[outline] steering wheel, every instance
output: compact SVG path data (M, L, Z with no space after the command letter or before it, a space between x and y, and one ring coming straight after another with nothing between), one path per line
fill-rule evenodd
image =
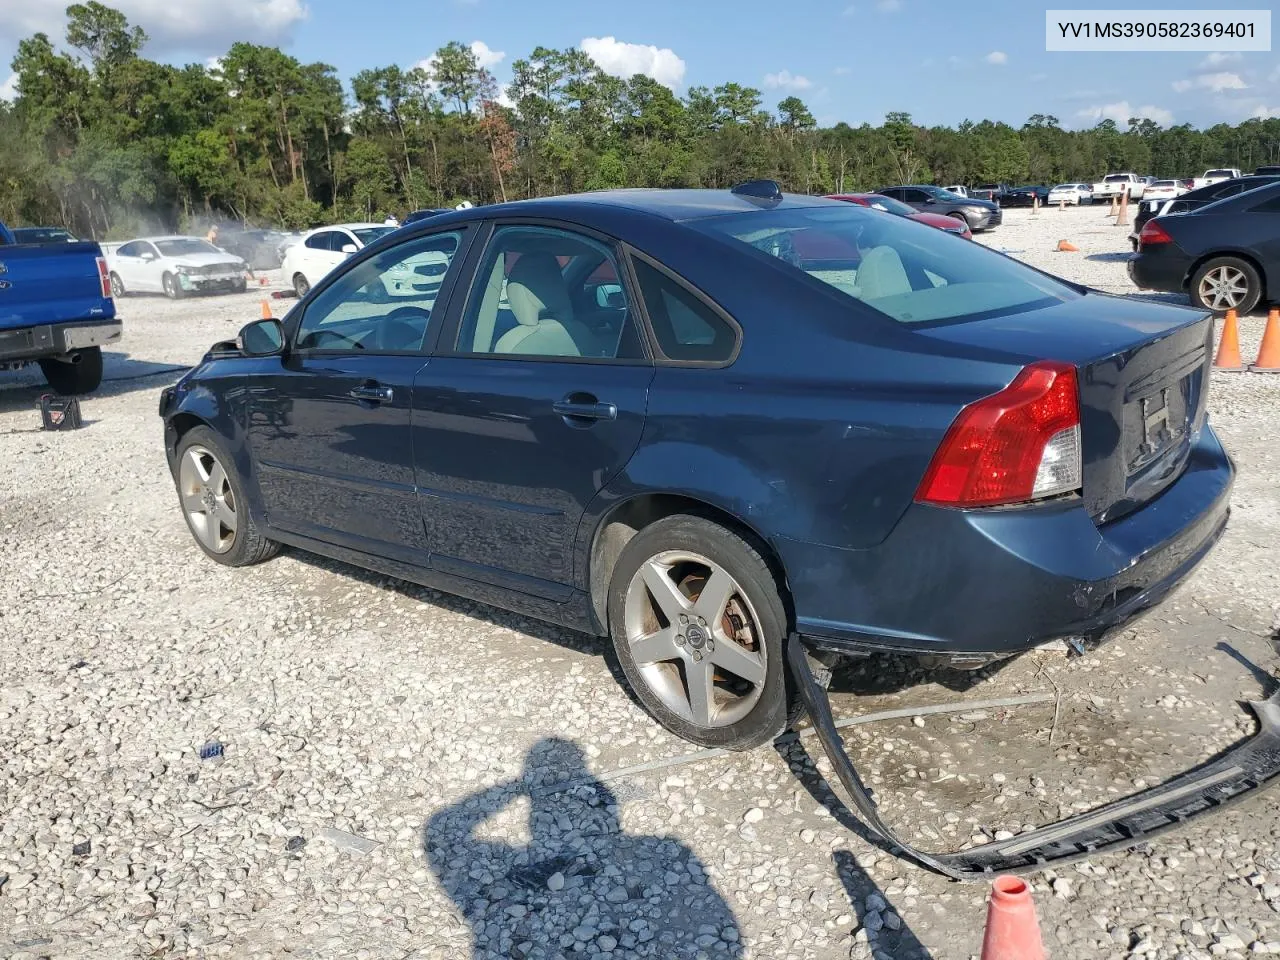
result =
M414 305L403 305L389 312L378 324L376 338L380 350L393 350L420 349L431 314L429 309Z

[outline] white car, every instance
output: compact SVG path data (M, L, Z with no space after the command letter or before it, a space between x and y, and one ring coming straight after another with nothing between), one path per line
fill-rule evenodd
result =
M958 196L966 198L969 196L967 188L962 185L952 185L942 188L945 190Z
M1172 199L1188 191L1181 181L1170 179L1156 181L1144 191L1143 201L1160 201Z
M1197 189L1224 181L1241 177L1243 172L1238 168L1214 168L1206 171L1203 176L1193 179L1193 189Z
M1085 203L1093 203L1093 191L1091 185L1086 183L1065 183L1054 186L1049 192L1046 205L1057 206L1063 203L1070 205L1079 205Z
M319 228L310 231L285 250L282 266L282 276L293 285L299 297L305 296L313 285L353 254L397 228L385 224L365 223L352 223Z
M175 235L135 239L121 244L106 255L113 297L119 298L128 293L147 292L161 292L174 299L198 292L243 292L247 286L245 261L216 247L202 238Z
M1115 198L1127 195L1131 201L1139 199L1144 195L1147 184L1146 179L1130 172L1107 174L1102 181L1092 184L1092 193L1095 200L1105 199L1109 201Z

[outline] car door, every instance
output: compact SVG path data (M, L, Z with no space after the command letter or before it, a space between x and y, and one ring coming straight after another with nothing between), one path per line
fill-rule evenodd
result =
M923 190L912 188L902 189L902 195L900 199L917 210L926 210L931 204L931 198L927 192Z
M154 292L163 291L163 276L166 269L166 262L156 245L148 241L141 241L141 260L139 268L139 282L138 289Z
M410 426L414 377L429 359L424 344L445 305L468 232L460 228L413 238L354 264L318 291L298 318L290 317L289 348L275 370L255 379L258 388L246 431L268 523L276 528L353 549L426 567L429 553L416 496ZM447 258L447 273L391 300L385 296L385 278L429 254L433 262Z
M495 227L478 261L468 296L432 360L415 377L413 443L421 507L435 570L553 600L568 600L575 583L573 548L577 528L589 502L629 461L641 436L654 369L643 341L632 294L618 269L618 253L608 241L565 226L507 223Z
M112 268L119 277L127 292L139 291L144 289L142 271L143 262L140 255L145 245L140 241L133 241L121 245L110 259Z
M295 272L301 272L311 286L317 284L332 267L332 259L330 255L333 249L333 245L339 238L336 231L326 230L310 235L297 250L297 255L292 266Z

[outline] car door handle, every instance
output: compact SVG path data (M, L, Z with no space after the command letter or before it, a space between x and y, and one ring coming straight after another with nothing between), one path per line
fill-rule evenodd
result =
M615 404L598 402L593 400L564 399L553 404L553 410L562 417L584 420L617 420L617 408Z
M357 400L376 403L391 402L394 395L391 387L371 383L356 387L349 391L349 396Z

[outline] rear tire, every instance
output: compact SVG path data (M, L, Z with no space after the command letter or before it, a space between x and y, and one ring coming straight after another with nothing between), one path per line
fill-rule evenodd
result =
M175 483L183 516L198 546L211 559L226 566L239 567L259 563L275 555L279 549L279 544L262 536L245 495L243 482L219 436L207 426L197 426L185 433L177 445Z
M89 393L98 388L103 378L103 360L101 348L96 346L73 352L71 361L48 358L39 360L39 365L50 387L57 393L63 395L76 395Z
M303 298L307 296L311 287L310 283L304 275L300 273L296 273L293 278L293 286L299 298Z
M613 571L608 598L610 634L623 672L638 700L658 722L678 736L700 746L744 751L774 739L786 729L793 695L784 659L788 618L774 575L759 550L740 535L700 516L676 515L658 521L640 531L625 545Z
M1193 274L1189 290L1192 303L1198 307L1218 313L1224 313L1229 309L1234 309L1240 314L1247 314L1256 307L1262 296L1262 285L1260 277L1252 264L1240 258L1227 256L1210 259L1200 266Z

